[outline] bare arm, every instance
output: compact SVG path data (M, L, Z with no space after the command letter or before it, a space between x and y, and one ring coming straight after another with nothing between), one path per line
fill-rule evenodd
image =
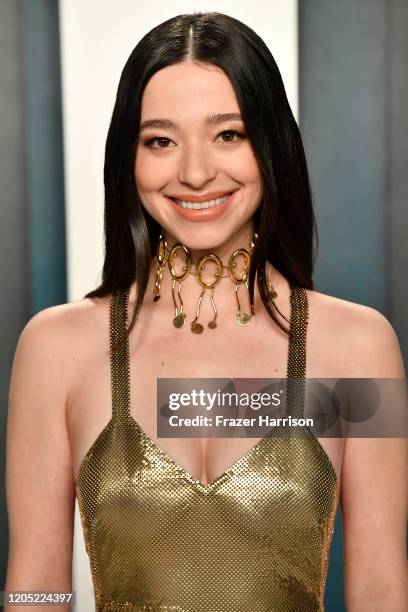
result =
M7 435L6 486L10 546L5 590L71 591L72 577L72 555L74 508L74 491L70 445L66 426L65 409L67 395L66 350L67 341L62 322L62 306L44 309L30 320L20 336L14 358L10 386ZM69 610L67 606L42 606L41 610ZM34 610L34 606L23 606L19 610ZM12 611L15 607L5 606L5 612Z
M346 605L349 612L408 612L407 523L408 517L408 440L404 438L347 438L343 462L341 498L344 522L345 564L345 585ZM389 322L377 311L372 310L358 334L358 340L362 349L356 352L355 375L365 378L404 378L405 374L397 338Z

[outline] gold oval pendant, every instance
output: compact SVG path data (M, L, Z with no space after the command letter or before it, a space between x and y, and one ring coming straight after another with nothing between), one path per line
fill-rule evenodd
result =
M210 320L212 321L208 322L208 327L211 329L215 329L217 326L216 321Z

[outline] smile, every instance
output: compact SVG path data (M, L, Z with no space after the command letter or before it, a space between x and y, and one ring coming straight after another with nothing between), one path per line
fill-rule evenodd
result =
M230 192L219 198L199 203L196 203L187 201L179 200L172 198L175 203L181 207L185 209L193 209L197 210L215 207L220 205L224 203L232 192Z

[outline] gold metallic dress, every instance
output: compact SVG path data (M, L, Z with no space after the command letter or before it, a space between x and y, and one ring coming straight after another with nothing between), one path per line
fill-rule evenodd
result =
M324 449L312 434L292 438L264 437L211 484L205 486L183 469L146 434L130 414L129 342L121 350L111 353L112 417L86 454L81 464L75 486L87 550L90 560L97 612L131 611L136 612L301 612L322 611L329 550L333 532L336 509L336 473ZM306 363L307 293L303 288L291 286L291 311L287 377L304 380ZM128 291L121 290L113 294L110 305L110 345L127 326ZM304 400L296 394L289 409L291 415L298 415Z

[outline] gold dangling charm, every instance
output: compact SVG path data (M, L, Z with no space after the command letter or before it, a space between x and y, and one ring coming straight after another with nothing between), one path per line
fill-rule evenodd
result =
M237 302L238 309L236 316L238 324L243 325L247 325L251 319L250 315L244 312L241 312L241 309L238 294L239 285L244 284L247 286L246 282L248 273L250 256L249 252L245 249L242 248L235 251L232 255L230 259L228 268L229 274L231 278L236 284L236 291L235 291ZM237 264L236 260L238 256L243 256L244 260L243 274L241 277L237 276L235 269Z
M203 289L200 295L195 319L191 324L191 331L196 334L202 333L204 329L203 325L197 322L199 315L201 303L204 294L207 289L211 289L211 301L214 311L214 318L207 324L210 329L215 329L217 326L216 320L217 316L217 311L214 300L214 288L219 281L222 275L223 264L218 256L214 254L208 254L210 255L205 255L201 258L196 267L197 273L197 278ZM207 261L214 261L216 266L216 271L212 282L207 281L202 277L206 266L205 265Z
M268 280L269 296L272 298L270 299L275 299L277 296L278 295L271 282L269 281Z
M173 324L175 328L180 328L185 324L186 314L183 310L183 302L181 296L181 283L189 273L191 265L191 255L186 246L179 244L174 245L169 254L168 266L172 277L172 295L175 308L175 315L173 319ZM183 265L181 273L178 274L174 266L173 260L177 257L177 252L179 249L183 249L186 256L185 266ZM176 282L178 282L178 295L180 302L180 311L175 298L174 290Z
M153 301L157 301L160 297L160 284L162 279L164 266L165 264L165 259L167 247L167 242L160 233L158 246L157 250L157 254L158 266L154 288L153 297Z
M210 297L214 312L214 318L210 321L208 322L208 326L211 330L212 329L216 328L217 324L216 321L217 315L217 311L215 303L213 298L214 294L214 289L212 289Z
M200 295L195 319L193 321L191 324L191 329L192 333L199 334L203 332L204 328L203 328L202 324L198 323L197 320L199 315L202 298L205 292L204 288Z
M258 238L259 237L257 233L254 233L253 239L251 241L251 253L253 249Z
M255 244L258 238L259 237L257 233L255 232L250 244L251 252L251 256L255 245ZM255 309L253 299L252 301L250 297L250 304L251 316L255 316ZM246 275L245 284L245 285L249 293L248 280L247 276Z

